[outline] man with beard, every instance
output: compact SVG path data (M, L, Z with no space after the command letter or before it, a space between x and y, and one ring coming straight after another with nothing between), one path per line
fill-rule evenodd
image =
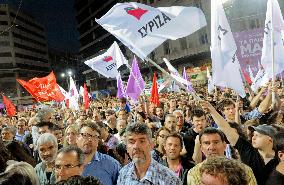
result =
M36 165L35 169L39 180L40 185L51 185L56 183L56 180L54 170L55 158L58 150L58 146L57 139L53 134L47 133L43 133L39 138L37 142L39 156L42 162Z
M173 172L166 167L160 164L151 158L151 149L153 145L152 140L151 131L145 124L133 123L128 125L126 129L126 140L127 150L132 160L132 162L123 167L120 172L118 179L117 184L122 185L137 184L141 185L146 184L144 185L153 184L163 184L180 185L183 183L179 179Z
M161 163L163 164L169 168L175 173L177 177L179 177L183 184L187 184L187 171L196 165L192 162L181 156L181 152L183 147L183 140L181 135L177 133L172 133L166 137L165 150L166 156L166 160L165 160Z
M105 185L112 185L116 184L117 179L120 168L121 168L119 162L117 161L113 158L107 155L101 153L97 151L99 140L100 133L100 129L99 128L95 122L87 121L82 126L79 131L79 133L77 139L77 143L78 147L82 150L85 155L84 166L85 164L84 169L82 175L85 176L92 176L96 177Z

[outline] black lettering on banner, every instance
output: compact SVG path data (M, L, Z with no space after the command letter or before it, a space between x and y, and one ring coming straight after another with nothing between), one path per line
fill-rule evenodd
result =
M142 39L143 38L148 34L145 34L141 31L143 27L138 30L138 31L141 35Z
M229 31L221 27L223 26L219 25L218 27L218 31L219 29L222 33L223 31L223 36L227 34L228 32ZM220 34L219 36L218 34L218 39L221 40Z
M158 19L160 27L162 27L164 24L161 20L160 16L158 15L154 18Z
M163 18L164 18L164 22L167 23L167 21L171 21L171 20L167 15L162 12Z
M115 66L116 68L116 63L114 63L110 64L110 65L106 67L107 71L108 71L112 70Z
M151 21L147 24L149 25L150 32L152 32L152 28L154 27L154 23L155 22Z
M269 32L271 29L269 25L271 24L271 21L269 21L269 22L265 24L264 32L265 34L269 34Z
M159 19L159 16L158 16L154 17L156 18L154 19L153 20L157 28L159 28L159 26L156 20L155 19L157 18L158 17Z

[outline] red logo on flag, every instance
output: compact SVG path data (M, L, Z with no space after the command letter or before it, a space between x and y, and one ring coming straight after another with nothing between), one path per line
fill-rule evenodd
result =
M104 57L103 61L108 62L113 60L112 56L108 56Z
M129 7L125 8L125 10L128 14L133 16L139 20L140 20L141 17L147 12L149 11L147 10L145 10L140 8L136 8L136 9L133 7Z

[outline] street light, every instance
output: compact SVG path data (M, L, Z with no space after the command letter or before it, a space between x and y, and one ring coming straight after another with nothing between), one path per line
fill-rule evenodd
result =
M65 73L61 73L61 77L64 78L65 77Z
M72 71L70 70L67 72L70 77L72 75Z

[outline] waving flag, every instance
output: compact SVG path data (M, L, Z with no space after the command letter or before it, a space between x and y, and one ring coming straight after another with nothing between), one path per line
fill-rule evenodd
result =
M30 80L27 83L25 80L17 79L17 80L33 97L38 101L49 101L53 100L58 101L62 101L65 99L63 94L62 94L60 89L57 83L56 84L56 79L54 74L52 71L48 76L40 78L34 78Z
M101 55L86 61L85 60L85 64L92 68L94 70L106 77L109 78L116 78L116 77L118 74L118 68L125 64L128 64L127 60L126 60L121 51L117 43L115 41L110 48L103 54Z
M151 95L150 102L151 102L157 106L159 106L160 103L159 98L158 89L157 80L156 73L154 73L153 81L152 86Z
M269 78L273 78L272 65L272 60L273 58L272 53L274 53L274 63L275 69L274 76L275 76L280 73L284 70L284 60L283 62L284 54L284 22L280 7L277 0L268 0L267 4L267 8L265 24L264 33L263 44L261 62L263 67ZM272 39L272 33L274 38L273 40L274 44L273 49L271 45ZM274 52L271 50L274 49Z
M6 110L6 114L10 117L12 117L16 115L16 108L13 104L6 96L2 95L4 106L5 104Z
M122 81L120 74L118 74L117 79L117 98L126 98L127 97L125 93L125 89L123 84Z
M168 69L169 70L172 77L179 82L185 85L189 84L188 83L188 81L181 77L179 73L170 63L166 58L163 58L164 61Z
M90 101L88 92L86 83L84 83L84 91L83 95L84 93L83 97L85 109L86 111L88 109L90 105Z
M254 76L250 65L248 67L249 76L252 82L254 80Z
M131 70L128 81L126 89L126 94L130 97L135 101L137 101L140 95L143 91L145 88L145 83L140 72L137 60L136 61L136 57L134 57Z
M194 92L194 89L192 88L192 84L189 80L185 67L184 66L183 73L183 77L187 82L187 90L190 92Z
M212 77L208 68L207 66L207 72L208 86L208 93L211 94L211 93L214 89L214 85L212 81Z
M79 103L78 105L79 98L79 94L74 81L72 77L70 75L70 82L69 97L69 108L77 110L79 110Z
M138 3L131 2L129 3L119 3L114 6L102 17L96 20L102 27L112 34L133 52L142 59L143 59L167 39L175 40L189 35L207 25L204 14L199 8L193 7L184 7L180 6L166 7L162 7L156 8Z
M223 8L220 0L212 0L211 3L211 48L212 68L212 72L213 84L217 86L221 86L230 88L237 92L242 98L246 95L244 88L240 71L240 67L239 62L236 55L237 48L227 19Z

